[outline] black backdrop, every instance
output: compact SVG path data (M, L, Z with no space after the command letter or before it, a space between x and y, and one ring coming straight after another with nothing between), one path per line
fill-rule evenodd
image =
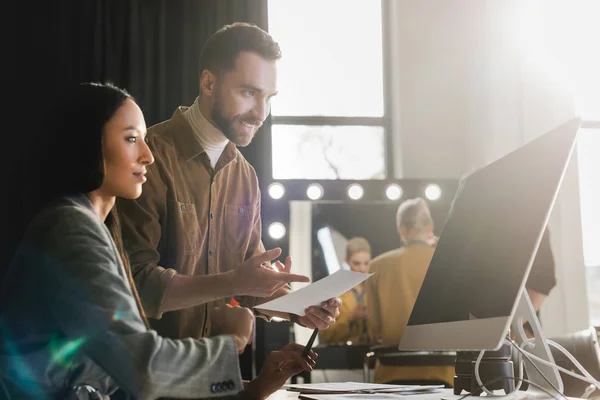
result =
M170 117L178 105L191 105L198 93L198 59L203 42L222 25L243 20L267 29L267 0L67 0L40 2L9 0L3 5L2 48L3 126L0 152L2 163L2 192L3 212L0 218L2 237L0 241L0 280L24 230L27 211L35 194L36 174L41 166L36 163L37 144L41 126L51 106L69 86L86 81L110 81L126 89L134 96L144 112L148 127ZM252 144L242 151L260 176L270 171L270 131L268 122ZM248 377L251 370L248 359L242 358L243 376Z

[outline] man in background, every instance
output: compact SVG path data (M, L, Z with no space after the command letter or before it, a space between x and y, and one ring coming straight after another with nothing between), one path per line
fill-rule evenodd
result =
M366 281L367 311L367 326L370 337L381 344L397 347L406 325L434 253L434 223L428 205L422 197L401 202L396 214L396 224L402 247L384 253L372 260L369 272L375 274ZM449 386L453 384L454 366L386 366L377 361L374 376L374 382L379 383L431 384L441 383Z

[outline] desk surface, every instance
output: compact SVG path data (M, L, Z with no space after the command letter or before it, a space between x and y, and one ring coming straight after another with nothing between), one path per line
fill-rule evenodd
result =
M405 395L395 395L399 398L405 398L409 400L457 400L464 396L464 394L460 395L453 395L453 389L442 389L441 391L432 393ZM298 399L299 393L285 390L279 390L269 397L267 400L294 400ZM543 400L539 397L529 397L526 392L522 391L508 396L499 396L494 398L501 400L528 400L528 399ZM373 395L364 394L364 397L352 396L353 399L358 400L362 399L369 400L374 399ZM482 396L478 397L467 397L468 400L480 399L484 400L489 397ZM575 400L582 400L574 398L568 397L566 399ZM549 396L548 399L552 399Z

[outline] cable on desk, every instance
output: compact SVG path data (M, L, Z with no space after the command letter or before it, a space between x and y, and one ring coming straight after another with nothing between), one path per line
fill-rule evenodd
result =
M499 377L486 382L485 382L484 386L490 385L497 382L504 380L514 380L521 383L527 383L532 386L537 388L542 391L555 400L560 400L560 397L557 397L549 391L543 387L533 382L526 379L514 377L509 377L505 376L503 377ZM468 393L457 399L458 400L462 400L470 396L473 396L472 393ZM502 395L492 394L491 397L503 397L509 394ZM527 392L523 392L524 394ZM515 392L510 392L513 393Z

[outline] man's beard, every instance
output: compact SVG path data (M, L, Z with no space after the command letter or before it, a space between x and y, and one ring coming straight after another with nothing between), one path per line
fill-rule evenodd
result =
M247 143L246 140L242 141L242 137L236 135L235 125L236 121L245 122L260 127L261 123L257 121L247 114L243 115L239 114L230 119L227 118L222 111L222 104L221 97L217 95L213 109L211 113L211 118L213 122L229 141L233 142L236 146L247 146L252 140L258 129L255 130Z

